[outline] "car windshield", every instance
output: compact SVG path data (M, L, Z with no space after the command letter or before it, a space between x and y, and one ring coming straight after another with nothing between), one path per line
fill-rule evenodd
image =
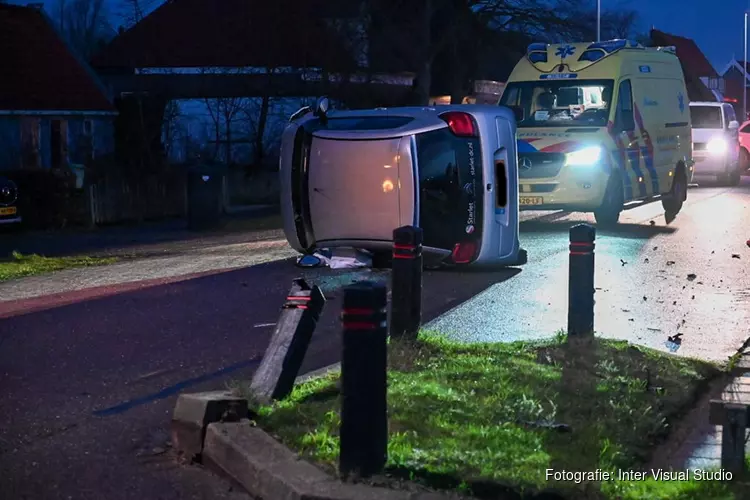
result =
M512 108L516 113L519 128L538 127L599 127L606 126L608 122L613 85L613 80L584 80L578 81L563 80L559 81L517 82L509 84L504 91L500 104Z
M721 108L717 106L690 106L691 118L692 127L702 129L723 129L721 112Z

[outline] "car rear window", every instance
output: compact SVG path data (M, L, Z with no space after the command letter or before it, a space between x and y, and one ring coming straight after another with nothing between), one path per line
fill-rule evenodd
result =
M481 218L482 168L479 142L478 138L463 138L454 136L447 127L416 135L417 160L419 173L420 225L424 230L424 246L451 250L455 244L466 239L467 234L472 234L475 239L481 235Z
M692 127L702 129L723 129L721 108L717 106L691 106L690 109Z
M330 117L324 129L333 130L368 131L379 130L386 130L399 128L413 121L412 117L390 116L377 116L373 117L346 117L338 118Z

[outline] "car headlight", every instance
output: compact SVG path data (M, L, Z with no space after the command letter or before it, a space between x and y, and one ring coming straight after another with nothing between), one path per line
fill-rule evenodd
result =
M565 166L591 166L597 163L601 158L603 150L600 146L591 146L566 154Z
M717 137L710 140L706 147L708 152L712 154L722 154L726 152L728 148L728 144L726 140L722 138Z

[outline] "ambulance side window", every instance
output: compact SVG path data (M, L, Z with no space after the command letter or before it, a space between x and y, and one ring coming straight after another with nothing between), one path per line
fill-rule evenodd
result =
M618 131L633 131L635 127L633 111L633 105L631 84L629 80L622 81L619 87L616 120L616 127Z

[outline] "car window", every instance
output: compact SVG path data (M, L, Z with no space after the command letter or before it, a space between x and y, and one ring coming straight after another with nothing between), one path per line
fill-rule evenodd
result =
M750 124L746 124L740 131L743 133L750 133Z
M617 107L616 124L618 130L623 131L633 131L635 128L635 124L633 112L633 105L631 84L629 80L626 80L621 83L619 87Z
M736 120L736 115L734 109L731 105L725 105L724 107L726 112L727 120L727 125L731 122Z
M711 129L723 129L721 108L717 106L690 106L692 128Z
M472 168L472 154L479 155L479 140L475 138L461 138L454 135L446 127L437 130L416 134L417 163L419 176L420 224L424 232L424 245L436 248L450 249L466 235L467 217L467 210L481 212L480 200L475 200L473 188L479 189L482 184L481 169ZM479 227L479 221L472 223Z

